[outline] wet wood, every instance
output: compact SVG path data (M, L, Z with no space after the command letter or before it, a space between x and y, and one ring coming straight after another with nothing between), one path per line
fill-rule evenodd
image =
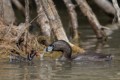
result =
M106 32L102 31L103 28L101 24L100 26L100 24L96 17L94 13L86 1L87 0L76 0L76 1L79 6L79 7L83 13L88 19L88 20L91 25L91 26L93 29L98 39L102 39L107 36L105 35L107 34L103 34Z
M63 0L67 8L70 18L70 22L72 26L71 25L73 32L73 39L78 39L79 38L78 31L78 26L77 15L75 11L75 6L72 2L71 0Z

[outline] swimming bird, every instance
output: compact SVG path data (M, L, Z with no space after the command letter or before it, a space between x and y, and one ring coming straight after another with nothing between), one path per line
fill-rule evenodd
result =
M37 52L35 50L31 50L31 52L27 54L27 57L24 57L19 54L19 53L14 50L12 50L10 56L9 55L10 59L10 62L28 62L32 61Z
M62 56L58 59L61 60L69 60L72 61L70 60L81 61L108 61L112 59L112 58L111 54L96 53L94 52L86 52L82 54L80 54L72 55L72 48L71 47L66 41L62 40L58 40L56 41L51 44L46 48L45 49L46 52L57 51L61 51L62 52Z

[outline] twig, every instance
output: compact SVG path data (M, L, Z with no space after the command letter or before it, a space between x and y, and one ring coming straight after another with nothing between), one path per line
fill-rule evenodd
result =
M7 28L9 29L5 31L7 32L3 35L3 39L8 33L9 35L9 31L10 32L13 25L13 23Z
M35 18L30 21L30 24L36 19L41 15L37 15Z

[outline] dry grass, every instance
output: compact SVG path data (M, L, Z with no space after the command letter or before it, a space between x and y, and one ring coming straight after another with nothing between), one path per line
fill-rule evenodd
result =
M18 26L12 25L12 24L8 26L9 25L6 25L0 18L0 55L5 54L3 55L11 53L12 50L14 50L19 53L21 54L25 54L28 53L33 49L37 51L38 53L41 49L40 50L41 46L38 42L38 40L36 36L29 33L28 30L28 24L27 26L23 23Z

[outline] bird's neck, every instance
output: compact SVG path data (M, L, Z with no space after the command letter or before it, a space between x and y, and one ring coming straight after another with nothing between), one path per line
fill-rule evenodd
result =
M67 50L63 51L63 54L65 58L70 59L71 59L71 55L72 55L71 51Z

